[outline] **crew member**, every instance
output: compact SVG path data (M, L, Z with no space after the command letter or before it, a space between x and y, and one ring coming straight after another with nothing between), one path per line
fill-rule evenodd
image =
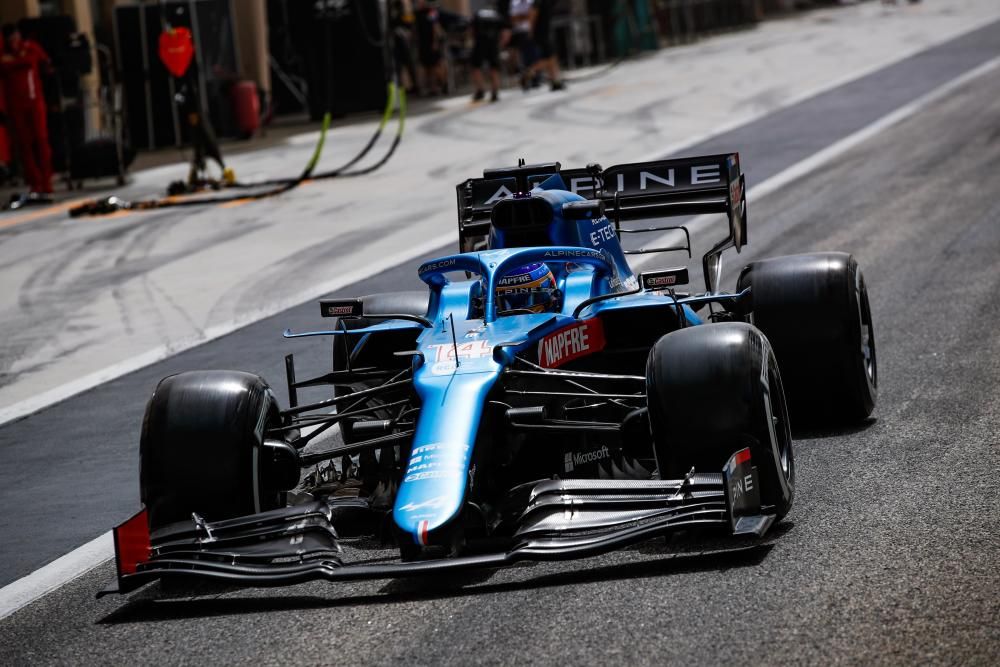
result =
M498 92L500 81L500 48L507 36L503 18L499 12L491 8L484 8L475 12L471 26L473 38L473 48L470 62L472 79L475 89L473 100L480 101L485 97L482 67L488 68L490 76L491 102L498 102Z
M417 37L419 61L423 71L425 92L430 95L447 94L449 89L447 68L444 51L446 35L440 20L440 13L435 5L429 0L417 0L415 15L415 24Z
M556 91L564 89L566 84L562 81L558 60L552 43L551 28L554 0L534 0L531 13L532 36L538 51L538 60L529 68L529 76L534 76L540 71L544 71L549 80L551 90Z
M40 78L40 68L52 69L50 59L41 46L32 40L24 39L15 25L7 24L2 29L4 49L0 56L0 76L3 80L8 115L11 121L15 142L29 189L33 193L48 194L52 192L52 166L47 124L47 111Z
M526 91L532 87L533 67L538 60L537 47L533 40L531 15L533 0L504 0L499 7L500 12L510 24L511 30L510 46L512 55L518 58L522 88Z
M5 99L5 92L2 80L0 78L0 184L5 183L9 177L11 162L11 150L9 138L7 106ZM4 41L0 33L0 55L4 50Z

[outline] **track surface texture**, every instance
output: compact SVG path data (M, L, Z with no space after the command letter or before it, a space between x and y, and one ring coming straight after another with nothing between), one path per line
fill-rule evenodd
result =
M114 570L107 563L0 622L0 664L116 663L413 664L803 663L996 664L1000 655L1000 537L995 529L1000 515L1000 200L1000 71L995 70L766 198L750 201L750 244L739 257L728 253L730 283L745 260L822 249L853 251L866 274L875 319L880 377L879 405L871 422L848 432L799 432L796 441L797 487L795 508L766 542L738 551L714 541L703 554L689 541L654 542L582 562L525 566L461 579L304 585L278 590L165 591L156 584L127 598L92 599ZM316 323L312 305L296 309L116 381L0 430L0 501L15 527L1 548L7 582L106 529L137 505L136 438L143 403L156 378L178 369L238 366L279 379L281 355L294 348L304 362L327 363L327 350L317 345L301 351L274 336L285 325L302 328ZM413 283L412 262L357 287L366 293ZM59 442L63 463L55 463L45 443Z

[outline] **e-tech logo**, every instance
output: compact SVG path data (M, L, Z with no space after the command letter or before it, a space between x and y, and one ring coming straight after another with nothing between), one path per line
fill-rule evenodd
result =
M610 449L604 444L601 449L588 452L566 452L564 458L564 472L572 472L576 466L597 462L605 459L610 458Z
M598 247L617 237L614 227L610 223L590 233L590 239L593 246ZM602 219L606 221L606 217Z

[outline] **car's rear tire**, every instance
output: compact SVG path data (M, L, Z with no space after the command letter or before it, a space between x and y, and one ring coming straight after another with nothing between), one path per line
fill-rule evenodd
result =
M148 403L143 423L140 445L140 497L148 511L151 531L190 518L194 512L210 522L245 515L283 506L283 489L276 488L271 448L264 448L264 431L278 422L278 405L268 385L259 376L237 371L194 371L173 375L161 380ZM287 489L288 466L298 463L285 460L285 485ZM297 469L290 470L297 482Z
M666 334L655 343L648 358L646 374L649 413L657 464L662 478L680 478L693 467L700 472L718 472L734 452L749 446L753 464L758 469L762 503L780 518L790 510L794 496L794 461L787 409L780 373L769 343L760 331L747 323L730 322L685 328Z
M878 381L874 331L867 289L863 275L852 255L838 252L825 252L773 258L751 263L741 272L737 289L751 288L752 323L764 332L773 347L788 393L794 423L857 423L868 417L876 406Z
M388 335L382 335L365 339L359 336L333 336L332 365L334 371L343 371L349 368L368 367L383 369L403 369L411 364L411 358L394 356L400 349L398 339ZM376 294L362 297L363 311L368 314L405 314L423 316L427 313L429 293L425 291L409 291L405 292ZM379 379L334 385L335 395L341 396L381 384ZM374 318L361 317L341 320L336 326L349 330L364 328L385 320ZM341 429L345 442L355 442L348 423ZM377 411L369 418L378 419L389 419L391 415L383 411ZM368 400L365 404L371 406L379 405L382 401L377 397Z
M333 336L332 355L333 371L345 370L351 367L404 368L410 364L411 359L395 357L394 353L399 350L393 337L384 335L363 339L359 336L340 336ZM429 296L428 291L407 291L395 293L382 293L361 297L363 312L371 315L384 314L404 314L420 316L426 315ZM361 317L339 320L336 327L353 330L367 327L385 320L376 318ZM336 385L337 392L342 394L360 390L372 386L375 381L353 383L352 385Z

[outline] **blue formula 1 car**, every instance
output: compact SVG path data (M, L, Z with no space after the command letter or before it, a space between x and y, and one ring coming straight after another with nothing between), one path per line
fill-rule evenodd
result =
M188 371L161 380L148 404L141 439L141 497L145 509L115 530L118 578L109 591L126 592L159 577L200 577L253 585L281 585L316 579L387 578L593 555L680 529L704 527L736 535L761 536L793 506L795 471L790 424L816 420L841 424L868 418L876 399L877 374L872 319L863 275L850 254L826 252L756 261L743 268L733 292L720 291L722 253L747 241L746 191L737 153L586 169L563 169L556 163L488 170L458 186L460 251L418 267L427 290L321 301L321 314L336 323L327 330L284 335L332 338L332 370L299 380L292 357L286 357L289 408L282 409L270 387L256 375L230 371ZM663 223L665 217L723 213L729 232L703 256L704 293L678 292L689 280L686 266L634 273L626 258L634 253L692 252L687 228ZM393 560L347 560L344 545L377 540L398 550ZM637 232L683 239L682 243L625 251L620 239ZM654 227L625 228L623 221L660 220Z

